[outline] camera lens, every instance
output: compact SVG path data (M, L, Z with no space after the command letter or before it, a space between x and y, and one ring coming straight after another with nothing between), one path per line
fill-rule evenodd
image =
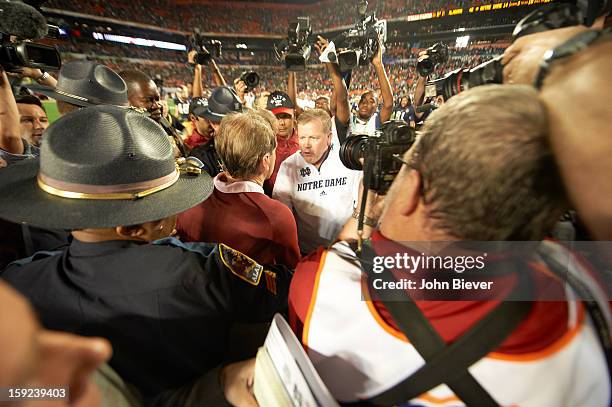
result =
M424 56L423 58L418 60L417 65L417 69L420 75L424 77L429 75L433 72L434 68L434 63L429 56Z
M340 158L344 166L353 170L362 170L363 166L359 160L364 157L368 139L368 135L351 135L341 144L339 152Z

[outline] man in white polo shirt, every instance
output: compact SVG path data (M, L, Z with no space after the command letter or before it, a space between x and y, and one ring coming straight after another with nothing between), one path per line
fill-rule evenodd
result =
M333 242L342 227L353 212L363 172L346 169L340 160L337 144L332 143L332 125L330 116L323 109L314 109L303 112L298 118L298 138L300 150L286 159L281 165L273 192L273 197L286 204L294 213L298 229L298 240L301 252L305 255L320 246L326 246Z

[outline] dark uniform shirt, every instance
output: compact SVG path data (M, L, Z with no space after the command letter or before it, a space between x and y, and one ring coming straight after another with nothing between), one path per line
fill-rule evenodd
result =
M190 152L190 156L196 157L201 160L204 165L204 170L212 177L214 177L221 172L221 168L219 163L219 159L215 149L214 138L206 143L195 148Z
M282 266L262 266L224 245L197 243L183 243L173 237L150 244L128 241L110 241L98 243L85 243L74 239L71 245L62 251L41 253L9 265L1 276L32 302L44 326L50 329L72 332L84 336L100 336L109 339L113 347L113 355L110 364L124 380L135 385L148 400L166 390L178 387L203 374L223 361L227 348L229 327L235 321L256 322L270 320L276 312L285 308L292 271Z

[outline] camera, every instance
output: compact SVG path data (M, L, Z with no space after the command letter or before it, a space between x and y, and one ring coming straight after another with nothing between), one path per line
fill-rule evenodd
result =
M503 67L501 63L502 56L498 56L471 69L462 68L449 72L442 78L427 82L425 93L425 97L433 97L442 95L446 101L451 97L470 88L487 84L497 83L498 84L503 82Z
M260 80L259 76L256 72L250 71L246 71L241 74L240 79L244 82L247 87L246 91L251 91L256 87L258 86Z
M441 43L437 43L430 47L426 49L426 53L418 58L416 69L421 76L425 77L431 74L434 70L437 65L445 63L448 59L449 55L447 45Z
M202 65L206 65L214 58L219 58L221 54L222 45L220 41L205 38L199 29L194 29L194 32L189 40L189 46L190 50L195 50L197 53L194 60L196 64Z
M279 61L284 60L287 71L305 71L307 62L311 54L312 46L316 40L316 36L313 35L309 17L298 17L296 22L290 23L288 30L287 41L278 49L275 45L276 56Z
M360 65L367 66L372 60L378 51L379 43L384 43L386 40L386 20L378 20L374 13L367 15L367 1L358 1L358 18L354 26L334 39L337 51L336 55L330 55L330 60L337 63L341 72L347 72L355 68Z
M25 3L3 1L0 8L0 65L7 71L15 71L25 67L47 70L59 70L61 66L61 57L56 47L52 46L34 43L26 40L35 40L43 38L53 38L53 34L59 31L57 27L47 24L42 14L35 8ZM17 40L10 39L15 36Z
M340 158L345 167L354 170L361 170L365 167L370 169L370 174L364 174L364 178L370 176L370 189L374 190L381 194L385 194L401 168L402 163L394 158L395 154L401 156L411 147L415 140L416 133L409 125L402 121L387 121L382 126L380 130L373 136L361 134L349 136L341 145L339 152ZM358 160L364 158L364 165Z

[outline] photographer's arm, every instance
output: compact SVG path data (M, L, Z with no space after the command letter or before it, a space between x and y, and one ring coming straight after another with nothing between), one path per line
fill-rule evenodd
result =
M541 96L547 107L550 126L549 135L554 154L570 198L589 228L597 239L612 240L612 184L609 179L612 172L612 139L610 131L612 120L612 109L607 101L612 93L612 85L609 74L612 70L612 41L601 40L576 54L554 63L550 73L543 82ZM538 33L519 38L505 51L502 63L504 67L504 83L519 83L533 85L544 53L588 28L577 26Z
M296 117L300 115L304 111L299 106L297 102L297 80L295 72L288 72L288 95L290 99L295 107Z
M217 87L218 86L227 86L227 84L216 63L213 59L210 64L211 64L212 68L213 79Z
M0 66L0 148L12 154L24 154L24 145L20 135L20 126L19 122L20 118L18 110L6 72Z
M358 240L359 236L357 232L359 211L361 207L361 201L363 193L363 183L360 183L359 192L359 200L357 204L357 208L354 212L354 216L348 219L336 240L350 241L354 241ZM365 212L365 218L368 223L373 222L377 223L382 211L384 203L384 195L378 195L374 190L369 190L367 196L367 200ZM372 225L366 225L364 222L362 239L368 239L376 229L376 226Z
M378 78L383 100L383 106L380 112L380 120L382 124L390 119L393 109L393 102L394 104L392 89L382 61L382 43L378 48L378 52L372 61Z
M57 84L57 80L54 77L47 73L42 71L39 69L25 67L18 70L19 74L23 77L28 77L42 85L51 87L55 88Z
M418 78L415 90L414 97L414 107L422 106L425 98L425 85L428 78L418 75ZM415 108L415 115L418 120L423 116L424 112L418 112Z
M188 63L194 66L194 77L192 87L192 94L193 98L199 97L203 97L202 76L202 66L199 64L195 64L195 57L197 53L196 51L190 51L188 54Z
M329 106L336 106L335 116L341 123L348 124L349 122L350 111L348 99L348 92L345 84L339 71L338 66L332 63L325 63L326 67L332 79L333 85L332 99Z
M612 71L612 40L595 44L584 51L556 64L545 81L541 94L548 111L550 127L550 141L568 192L572 201L596 238L602 240L612 240L612 185L610 181L612 172L612 133L610 128L612 121L612 109L609 100L612 90L610 75Z

